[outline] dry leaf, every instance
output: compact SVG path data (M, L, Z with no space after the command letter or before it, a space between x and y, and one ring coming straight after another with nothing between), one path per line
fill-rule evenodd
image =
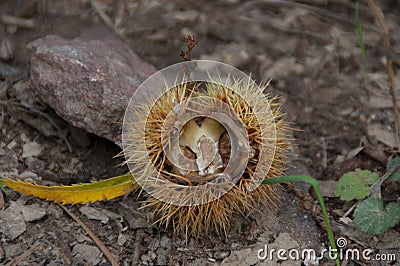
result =
M369 124L368 127L368 135L372 137L376 137L378 140L387 145L391 147L396 147L398 146L395 132L390 131L386 129L385 129L383 125L379 123L375 123L373 124Z

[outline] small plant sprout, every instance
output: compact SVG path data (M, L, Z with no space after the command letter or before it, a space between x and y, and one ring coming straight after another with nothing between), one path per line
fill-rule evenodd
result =
M336 196L340 197L341 200L348 201L355 199L363 199L368 196L369 196L371 192L370 185L374 184L379 178L379 175L368 170L362 170L358 168L353 172L349 172L343 175L338 182L336 188Z

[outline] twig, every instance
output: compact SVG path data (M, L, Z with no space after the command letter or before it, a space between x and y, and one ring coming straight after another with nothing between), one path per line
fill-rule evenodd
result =
M381 191L381 186L383 182L387 179L394 173L398 170L400 169L400 162L391 167L382 177L380 177L378 181L374 183L371 187L371 197L380 198L382 198Z
M349 214L350 216L350 214L355 208L358 204L358 202L354 204L353 204L341 218L342 219L346 218Z
M35 28L35 24L34 20L30 19L24 19L17 17L9 15L4 14L0 16L0 22L4 24L9 25L26 28L31 29Z
M393 105L393 109L396 120L396 133L398 148L400 148L400 115L399 108L397 102L397 97L395 81L393 67L393 63L391 57L386 53L386 66L389 78L389 82L392 95ZM379 26L382 30L384 40L384 44L386 51L390 51L390 45L389 30L386 25L385 18L383 13L373 0L368 0L368 4Z
M36 243L36 244L19 256L9 263L8 262L7 266L16 266L20 263L22 262L27 258L34 252L43 244L41 243Z
M98 246L113 266L119 266L119 264L105 245L95 234L88 226L64 206L59 204L60 207L88 233L88 234Z
M142 237L141 229L137 229L136 233L136 237L135 242L133 248L134 254L132 262L136 264L139 264L140 253L140 249Z
M107 15L102 9L97 0L92 0L90 1L91 5L96 12L107 26L108 26L115 32L125 40L126 40L126 38L120 30L113 24L111 20Z
M326 169L327 167L327 145L324 137L320 137L322 138L320 139L322 144L322 165L323 169Z

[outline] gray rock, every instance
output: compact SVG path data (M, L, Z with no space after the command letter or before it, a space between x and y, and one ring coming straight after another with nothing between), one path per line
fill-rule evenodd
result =
M156 265L168 265L168 256L170 252L170 250L168 249L158 248L156 254L157 252Z
M13 244L6 246L5 245L4 252L6 257L9 258L13 258L13 257L21 255L24 251L24 244L22 243L16 243L18 244Z
M123 41L116 38L104 38L100 40L86 40L82 38L66 39L53 35L30 42L27 47L31 53L31 67L30 82L38 96L52 107L60 116L73 125L110 140L121 147L121 129L124 112L129 100L139 85L148 77L156 71L154 67L138 58Z
M21 207L21 211L25 221L28 222L30 222L42 219L46 214L46 212L44 208L42 208L37 204L31 204L33 205L25 206L25 205Z
M72 255L76 260L86 264L93 265L97 265L101 260L101 253L97 247L85 244L78 244L74 246L72 251Z
M230 251L219 251L214 253L214 258L218 260L221 260L229 256L230 255Z
M12 240L16 238L26 231L26 225L22 213L21 209L23 206L15 202L12 202L9 207L5 210L0 210L0 232L7 236Z
M104 213L102 211L92 207L87 206L83 206L79 208L79 210L80 212L85 215L90 219L94 220L98 220L102 222L104 224L108 223L109 219L109 217Z
M169 248L170 248L171 244L171 239L166 236L162 236L160 240L160 246L166 249Z
M24 158L37 156L42 152L43 148L43 146L38 143L34 141L32 142L30 142L23 145L23 150L22 157Z

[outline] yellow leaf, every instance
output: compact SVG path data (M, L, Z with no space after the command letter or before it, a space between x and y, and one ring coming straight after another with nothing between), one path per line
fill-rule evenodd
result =
M4 179L0 179L0 183L27 196L32 195L43 199L61 203L64 204L69 204L93 202L103 200L109 200L126 194L135 189L136 185L134 178L131 174L125 174L127 175L118 176L104 180L92 182L93 183L77 184L66 186L45 186L17 180Z

